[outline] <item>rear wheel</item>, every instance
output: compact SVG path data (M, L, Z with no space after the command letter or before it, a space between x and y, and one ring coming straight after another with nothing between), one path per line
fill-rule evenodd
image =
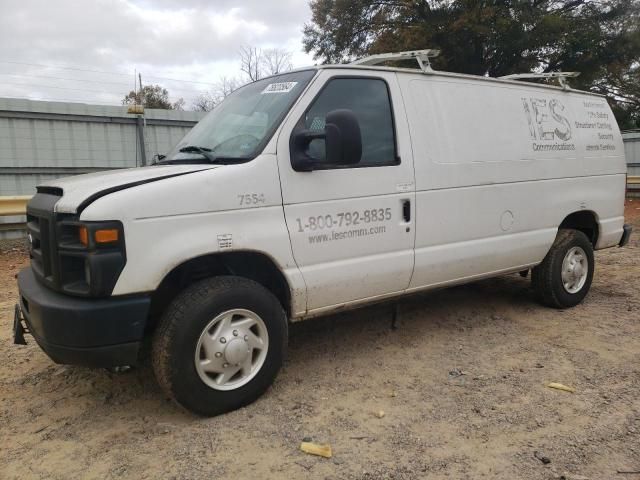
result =
M194 284L178 295L166 311L154 335L152 353L153 369L160 385L169 396L182 406L198 414L208 416L220 414L243 406L255 400L270 386L281 367L287 344L287 327L286 316L278 300L267 290L256 282L238 277L214 277Z
M558 233L552 246L542 263L536 267L532 269L532 285L540 302L547 306L555 308L567 308L577 305L584 299L588 292L592 281L594 270L594 257L592 244L584 233L573 229L562 229Z

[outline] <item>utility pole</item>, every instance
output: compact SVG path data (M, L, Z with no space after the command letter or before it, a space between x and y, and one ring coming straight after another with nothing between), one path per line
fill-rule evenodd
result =
M141 163L142 167L146 165L146 152L145 137L144 132L145 122L144 113L141 115L137 115L136 121L139 140L140 145ZM142 73L138 72L139 87L140 97L140 103L142 107L142 112L144 112L144 98L142 82L141 74Z
M139 71L138 75L139 81L139 86L141 98L141 105L144 106L144 101L143 88L142 83L141 74Z

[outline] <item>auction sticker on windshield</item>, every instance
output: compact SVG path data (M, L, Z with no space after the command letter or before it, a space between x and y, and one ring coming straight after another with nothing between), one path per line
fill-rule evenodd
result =
M296 86L298 82L281 82L277 83L272 83L266 86L262 92L262 94L273 93L285 93L289 92Z

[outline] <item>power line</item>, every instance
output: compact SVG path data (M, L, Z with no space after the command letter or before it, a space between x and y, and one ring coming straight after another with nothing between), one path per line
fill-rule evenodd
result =
M47 85L23 83L2 82L3 85L26 86L45 88L58 90L75 91L98 94L116 96L120 97L123 92L113 92L102 90L83 89L67 87L62 87ZM190 95L186 98L173 95L168 96L169 101L175 102L181 99L186 103L190 101L192 102L198 97L201 92L194 91L198 95ZM65 98L60 100L69 100Z
M94 73L98 73L112 75L129 76L132 74L128 73L114 72L98 70L90 69L84 69L76 67L59 66L51 65L40 64L21 62L10 61L6 61L0 60L0 63L28 66L32 66L48 68L67 70L89 72Z
M24 78L39 78L61 80L66 81L90 83L95 83L113 85L121 85L129 88L131 87L130 83L102 81L98 80L82 79L73 79L53 76L31 75L25 75L5 73L0 72L1 75ZM189 89L170 87L172 91L191 93L196 93L200 94L205 91L193 88ZM24 83L19 85L40 86L50 88L64 88L62 87L56 87L47 85L33 84ZM18 84L10 82L1 82L4 84L18 85ZM64 87L70 90L81 90L71 87ZM97 92L93 90L83 90L86 91L90 91Z
M62 87L49 85L26 83L3 82L4 85L25 86L37 87L42 88L49 88L63 90L67 90L87 92L96 93L111 93L113 92L108 92L104 90L99 90L85 89L69 87Z
M87 69L76 67L59 66L51 65L22 62L6 61L0 60L0 63L28 66L32 66L56 69L78 71L111 75L130 76L130 73L113 72L93 69ZM157 76L145 76L149 78L166 80L171 81L207 85L212 86L216 84L210 82L203 82L183 79L179 79Z
M106 100L94 102L83 99L73 98L65 98L35 97L29 96L31 97L4 97L9 98L21 100L36 101L61 102L67 102L88 104L95 105L119 106L123 105L120 103L103 103L108 101Z
M23 62L17 62L4 60L0 60L0 64L4 64L21 65L46 68L112 75L129 77L131 74L86 68L56 65L51 65ZM1 84L26 87L84 92L96 94L119 96L123 92L118 92L71 87L66 87L36 83L25 83L3 82ZM130 83L103 80L75 79L47 75L27 74L28 75L20 74L0 73L0 75L4 75L21 78L44 78L55 80L125 86L129 89ZM57 97L55 98L48 97L46 98L29 96L27 99L39 101L69 101L79 103L92 103L103 104L109 100L90 99L66 98ZM187 98L182 98L186 104L193 103L198 96L205 92L196 88L189 89L170 87L171 92L179 92L186 93ZM146 78L176 82L181 82L194 84L205 85L210 87L216 85L214 83L164 77L149 76ZM173 102L180 100L180 97L170 95L169 100ZM118 104L114 99L114 104Z
M146 77L151 79L171 81L177 82L181 82L197 84L212 86L215 86L215 83L211 82L202 82L189 80L181 79L177 79L164 77L150 76L146 76Z
M51 79L69 81L89 83L94 83L107 84L120 85L130 87L130 82L127 83L123 82L113 82L101 80L85 79L74 79L61 77L40 75L27 75L6 73L0 72L0 75L11 76L15 77L28 78L36 78Z
M123 106L120 101L113 101L113 103L104 103L110 101L106 100L96 100L72 98L60 97L35 97L31 96L27 97L17 97L13 96L9 97L4 97L0 95L0 97L6 98L10 98L22 100L38 101L59 102L65 102L80 103L92 105L120 106ZM171 98L170 96L169 100L174 102L179 99L175 97ZM185 105L189 105L189 101L185 98ZM190 100L193 102L194 98Z

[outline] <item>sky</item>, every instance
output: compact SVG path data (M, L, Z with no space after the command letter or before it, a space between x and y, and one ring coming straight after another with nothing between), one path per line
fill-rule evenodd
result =
M172 102L183 97L187 110L200 94L208 90L224 76L233 77L240 76L239 51L242 45L263 48L279 48L291 51L294 68L315 64L311 55L304 53L302 47L302 27L312 17L307 0L137 0L0 0L0 97L10 97L120 105L123 97L133 88L135 72L141 73L143 84L159 84L168 89Z

